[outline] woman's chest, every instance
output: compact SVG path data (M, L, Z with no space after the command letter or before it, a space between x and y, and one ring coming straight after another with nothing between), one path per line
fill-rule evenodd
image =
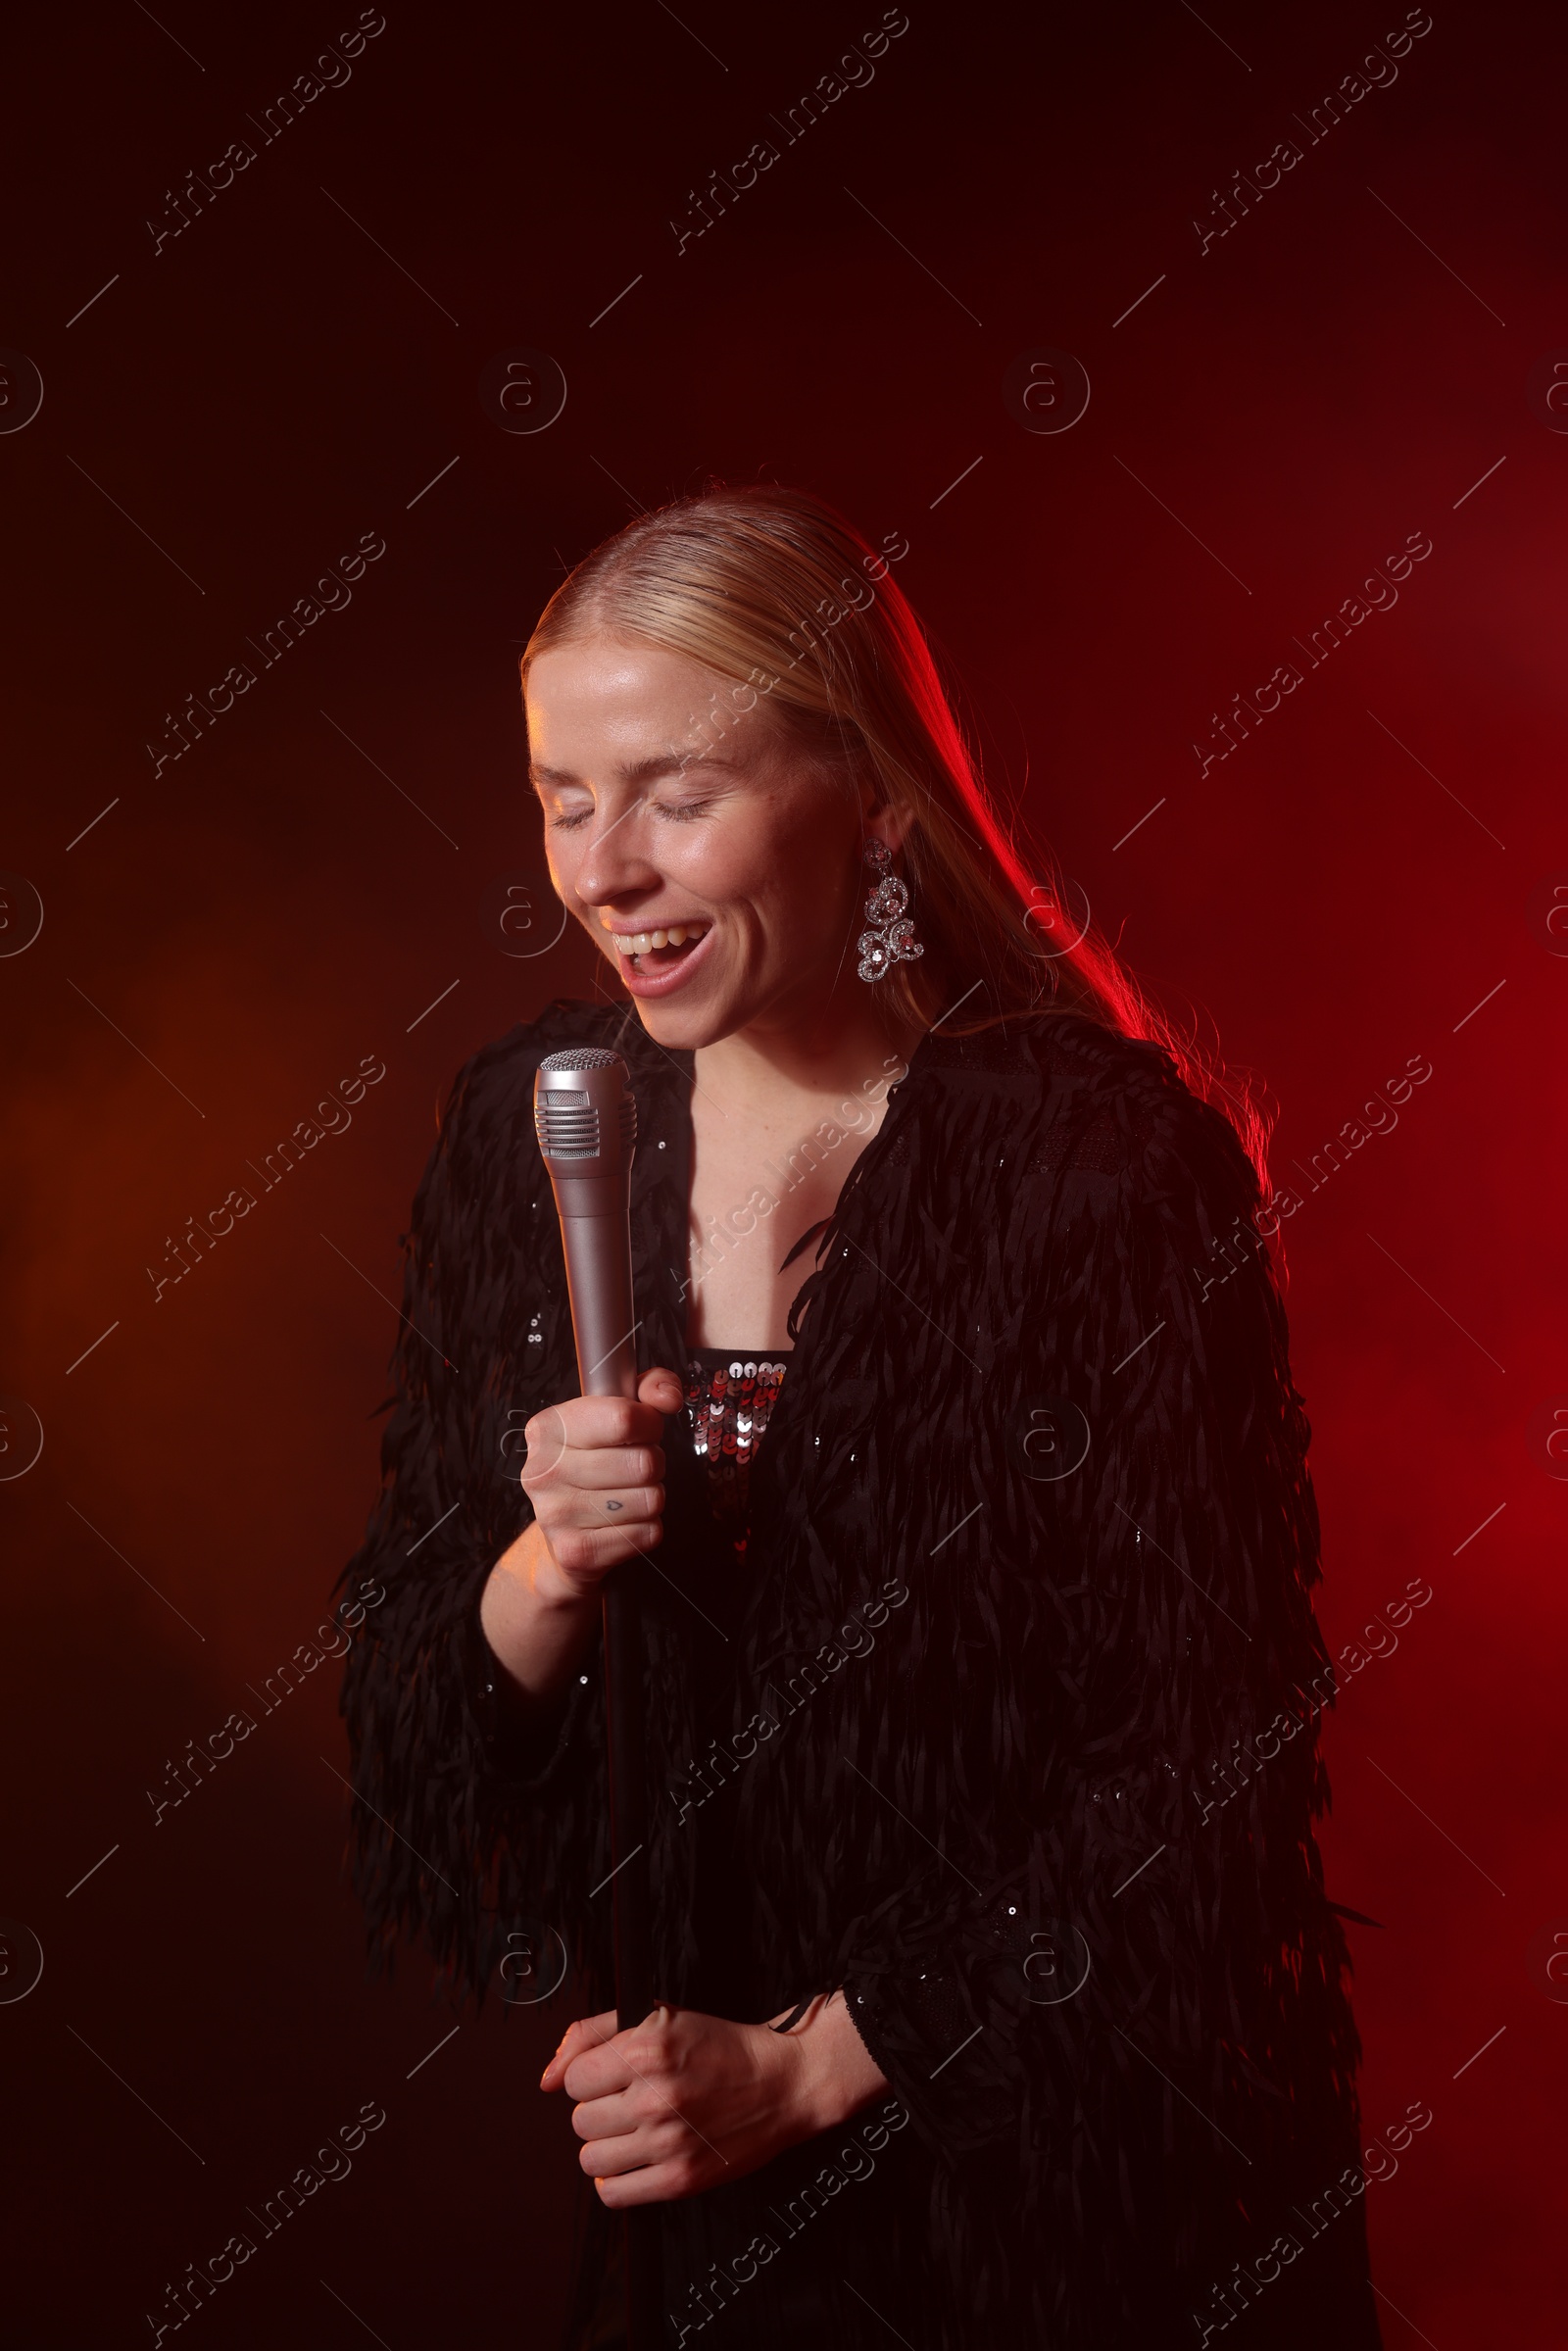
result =
M815 1132L803 1136L707 1131L696 1121L689 1203L686 1334L689 1345L760 1350L787 1348L789 1311L815 1264L814 1238L834 1210L842 1185L874 1130L853 1134L822 1120Z

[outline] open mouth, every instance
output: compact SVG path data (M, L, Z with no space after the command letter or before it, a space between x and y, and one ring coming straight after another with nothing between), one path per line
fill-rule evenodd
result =
M706 923L654 928L647 932L611 935L616 954L640 974L652 977L673 970L687 958L711 926Z

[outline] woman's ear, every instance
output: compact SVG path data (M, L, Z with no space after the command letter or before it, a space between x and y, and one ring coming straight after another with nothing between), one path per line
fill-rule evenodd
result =
M912 825L914 813L909 808L889 802L878 795L875 785L868 781L862 787L862 821L866 830L877 834L893 854L898 855Z

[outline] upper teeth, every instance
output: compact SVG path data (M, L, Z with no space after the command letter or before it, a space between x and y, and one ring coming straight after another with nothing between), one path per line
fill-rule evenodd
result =
M612 933L614 950L622 955L637 956L667 945L679 946L689 940L701 937L709 925L680 925L632 934Z

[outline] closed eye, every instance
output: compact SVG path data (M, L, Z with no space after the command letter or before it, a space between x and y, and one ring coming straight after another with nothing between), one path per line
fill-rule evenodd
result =
M667 804L655 802L651 804L658 813L677 822L686 821L706 813L713 806L710 800ZM590 808L557 815L550 820L551 829L575 829L585 822L592 813Z

